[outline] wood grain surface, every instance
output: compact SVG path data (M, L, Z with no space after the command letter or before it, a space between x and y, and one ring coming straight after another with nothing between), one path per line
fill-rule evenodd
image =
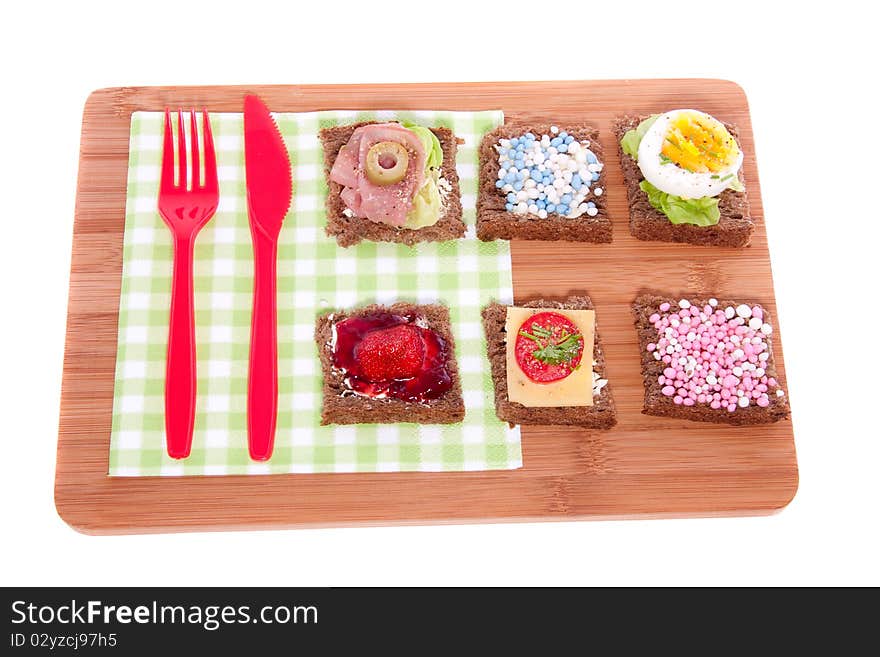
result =
M748 105L741 87L722 80L617 80L609 81L330 86L171 87L101 89L90 96L84 110L75 219L55 491L57 511L74 528L85 533L127 533L375 524L441 523L766 514L785 506L797 491L798 475L791 421L756 428L719 426L641 415L642 392L637 341L629 305L640 289L759 300L777 317ZM115 478L107 477L116 348L130 114L138 110L160 111L166 106L205 106L211 111L241 111L245 93L258 93L273 111L312 111L326 109L503 109L508 119L593 122L600 130L607 172L606 191L615 234L612 244L514 242L512 249L515 299L588 291L595 304L620 424L608 433L545 427L522 428L524 468L512 471L445 473L312 474L302 475ZM616 146L609 127L613 117L625 113L648 113L682 107L695 107L739 126L750 202L757 226L750 249L733 249L637 241L628 234L628 214ZM774 347L781 379L785 381L782 348L777 330Z

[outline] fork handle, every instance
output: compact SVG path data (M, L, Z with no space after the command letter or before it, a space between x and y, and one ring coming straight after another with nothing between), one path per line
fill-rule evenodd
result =
M272 455L276 425L278 389L277 380L277 332L276 275L277 242L257 229L252 231L254 250L254 283L248 385L248 441L250 457L258 461L268 460Z
M166 357L165 412L166 447L170 458L181 459L188 457L191 449L195 415L196 384L196 364L193 289L193 254L194 236L176 236L174 242L174 258L168 341Z

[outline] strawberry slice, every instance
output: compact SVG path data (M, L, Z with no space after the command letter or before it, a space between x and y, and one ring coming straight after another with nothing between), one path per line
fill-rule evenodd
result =
M424 341L418 327L406 324L368 332L355 348L354 357L364 377L374 382L382 381L411 379L419 374L422 369L425 353Z

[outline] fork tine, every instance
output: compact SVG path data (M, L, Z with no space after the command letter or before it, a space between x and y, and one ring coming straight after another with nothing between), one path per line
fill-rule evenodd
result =
M192 189L196 189L201 186L200 175L199 140L199 136L195 111L191 109L190 113L191 135L191 158L192 180Z
M165 120L163 154L161 180L161 188L167 190L174 188L174 156L171 117L167 107L165 110Z
M181 189L187 189L187 176L186 172L187 166L187 160L185 142L184 125L182 115L182 111L178 108L178 183Z
M208 115L207 110L203 108L202 112L203 116L204 148L205 176L204 184L207 191L215 194L218 190L217 170L215 153L210 121Z

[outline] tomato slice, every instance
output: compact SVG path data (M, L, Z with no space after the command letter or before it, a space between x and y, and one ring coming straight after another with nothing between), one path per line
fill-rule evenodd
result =
M568 317L556 312L542 312L531 316L522 325L517 333L515 345L515 357L519 366L529 379L537 383L549 383L563 379L570 375L580 364L584 348L584 340L576 326Z

